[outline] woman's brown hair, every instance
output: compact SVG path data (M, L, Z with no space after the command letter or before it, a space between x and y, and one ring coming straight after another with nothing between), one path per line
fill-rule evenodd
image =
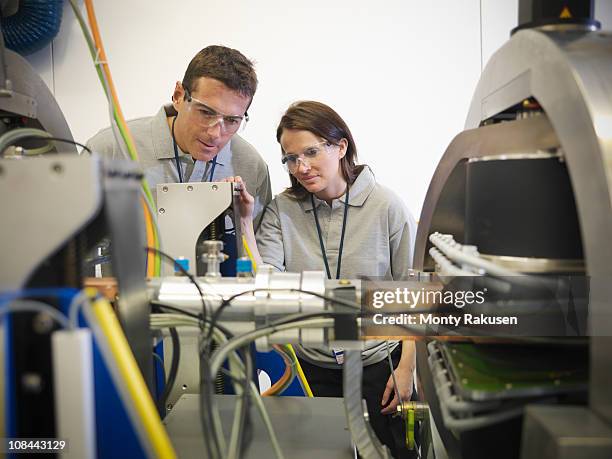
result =
M356 165L357 157L357 149L350 130L342 118L330 107L322 103L313 101L300 101L291 105L284 114L278 126L276 136L279 143L284 129L303 130L308 131L332 144L337 145L344 138L347 142L346 154L340 160L340 167L343 177L348 184L352 184L363 169L364 165ZM290 175L291 185L289 189L294 196L301 199L307 196L308 192L291 173Z

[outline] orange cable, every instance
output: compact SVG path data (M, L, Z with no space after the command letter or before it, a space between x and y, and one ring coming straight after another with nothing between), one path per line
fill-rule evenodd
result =
M88 18L97 52L97 58L106 76L112 98L115 102L115 109L118 117L125 126L127 140L130 144L130 148L134 146L134 142L126 123L125 119L118 102L118 97L107 60L107 57L102 42L101 36L96 18L92 0L85 0L84 2L86 7ZM137 155L136 149L133 149L134 153Z
M263 396L268 396L275 395L278 390L290 379L291 373L290 363L286 357L281 353L286 366L285 367L285 371L279 380L273 385L268 389L261 394ZM274 344L273 348L278 350L278 346Z

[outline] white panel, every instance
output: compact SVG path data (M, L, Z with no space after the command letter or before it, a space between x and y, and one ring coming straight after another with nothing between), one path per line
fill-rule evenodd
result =
M600 21L602 26L602 30L612 31L612 1L608 0L595 0L595 18Z
M435 2L392 0L381 2L354 0L286 2L279 0L237 0L230 5L222 0L165 2L108 0L95 2L98 20L123 110L127 117L145 116L155 113L161 104L169 101L176 80L180 80L191 57L200 49L210 44L222 44L237 48L256 62L260 86L250 111L251 121L244 134L269 163L274 192L280 192L289 182L279 162L279 148L275 139L275 129L282 113L292 101L303 99L314 99L330 104L346 119L357 142L361 161L371 165L379 181L399 193L417 218L435 165L454 135L461 131L472 94L480 73L480 21L479 0L439 0ZM55 43L55 80L57 99L67 118L76 140L84 141L109 123L103 96L82 37L70 8L66 7L62 29Z
M55 331L52 336L52 351L57 437L68 441L67 450L60 457L70 459L95 459L96 453L93 360L91 331L86 329Z
M482 24L482 56L483 70L490 58L510 37L510 31L518 25L518 0L480 0L481 4Z
M42 79L53 94L54 89L53 80L53 73L52 46L48 44L45 48L27 56L25 58Z

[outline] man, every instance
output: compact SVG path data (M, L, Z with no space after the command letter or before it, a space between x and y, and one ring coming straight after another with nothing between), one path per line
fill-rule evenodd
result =
M267 165L254 148L237 134L248 121L248 111L258 84L253 64L239 51L222 46L208 46L200 51L191 61L181 82L176 83L172 98L172 103L162 107L156 115L129 121L128 125L133 136L140 163L156 200L156 185L160 183L214 181L237 175L241 176L251 191L255 191L255 213L259 214L272 198L270 181ZM101 131L88 141L88 147L92 150L114 159L124 158L111 130L108 128Z

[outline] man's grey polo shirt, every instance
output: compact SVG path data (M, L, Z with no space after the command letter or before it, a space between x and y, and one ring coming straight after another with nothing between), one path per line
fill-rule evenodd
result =
M154 198L156 201L156 185L163 183L175 183L179 182L175 159L172 136L166 118L176 114L171 104L161 108L155 116L135 119L127 122L134 140L140 163L151 189ZM255 215L260 214L262 210L272 199L271 187L267 165L252 145L238 135L234 135L230 141L217 155L213 181L219 181L224 178L237 175L242 177L249 191L255 198ZM210 181L211 162L199 161L194 162L190 154L183 152L178 148L179 160L182 169L184 181L191 182ZM125 159L109 127L98 133L87 142L87 146L93 151L112 159Z

